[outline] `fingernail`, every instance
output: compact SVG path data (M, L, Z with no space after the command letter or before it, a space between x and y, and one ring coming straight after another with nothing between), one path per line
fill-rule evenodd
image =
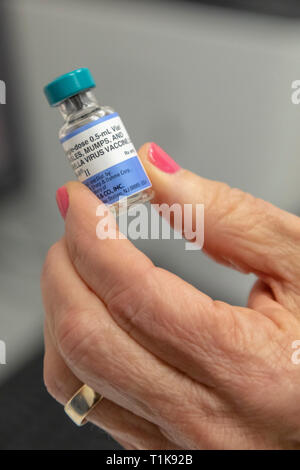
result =
M63 219L65 219L69 205L69 198L67 190L65 186L61 186L56 192L56 199L57 205Z
M148 160L154 165L162 171L166 173L170 173L171 174L175 173L180 170L180 166L160 147L156 144L155 143L151 143L151 144L148 151Z

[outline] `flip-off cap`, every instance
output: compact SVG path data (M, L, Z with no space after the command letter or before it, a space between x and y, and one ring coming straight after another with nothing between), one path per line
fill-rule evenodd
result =
M93 78L88 68L80 68L66 74L60 76L53 81L48 84L44 87L44 92L50 105L53 106L57 105L65 99L75 95L84 90L95 87L95 83Z

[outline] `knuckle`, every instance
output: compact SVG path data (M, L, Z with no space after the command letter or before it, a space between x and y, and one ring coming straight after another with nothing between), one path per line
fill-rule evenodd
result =
M103 322L99 323L99 312L95 309L82 309L65 312L62 318L56 326L55 333L57 348L61 356L70 369L76 374L76 371L84 371L84 373L95 377L99 386L106 379L111 382L116 380L117 370L121 376L123 374L119 364L120 362L118 358L114 356L115 348L115 342L113 339L116 333L113 323L106 324Z
M241 221L242 212L245 212L245 208L247 208L247 213L245 213L248 221L251 215L251 213L256 214L256 209L260 201L250 194L243 191L237 188L233 188L225 183L217 183L211 202L211 209L215 207L221 208L221 210L218 219L219 222L232 222L236 221L240 223Z
M94 326L98 324L94 322L93 312L81 309L79 310L74 309L65 312L55 326L55 333L58 349L63 357L66 358L68 363L73 364L77 366L89 364L91 356L95 348L95 345L100 339L98 334L99 330Z
M82 341L82 330L80 317L84 312L69 311L64 313L56 324L55 327L55 333L57 344L57 346L65 358L66 357L72 361L75 355L75 360L76 360Z
M145 270L143 274L140 275L139 279L136 283L126 286L121 290L116 291L111 297L107 306L110 312L119 325L130 334L142 323L145 329L147 325L151 328L149 322L153 323L155 320L153 314L154 309L153 306L155 304L157 296L155 294L155 276L154 274L157 268L151 265L150 269Z
M44 360L43 380L47 391L54 399L59 400L59 399L61 392L61 385L59 385L57 378L48 358L47 354L46 353Z
M68 249L73 263L75 267L79 267L84 264L86 264L86 260L89 259L89 254L90 250L94 250L94 245L85 233L80 230L76 232L72 232L72 235L68 237Z
M51 276L54 271L56 267L57 257L59 249L60 251L61 241L57 242L51 246L47 253L42 269L41 276L41 284L42 286L48 282L49 276Z

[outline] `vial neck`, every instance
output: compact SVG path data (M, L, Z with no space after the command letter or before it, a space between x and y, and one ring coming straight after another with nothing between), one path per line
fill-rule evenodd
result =
M100 108L93 94L89 89L85 91L81 92L76 95L69 98L63 101L59 106L60 111L65 121L70 122L83 117Z

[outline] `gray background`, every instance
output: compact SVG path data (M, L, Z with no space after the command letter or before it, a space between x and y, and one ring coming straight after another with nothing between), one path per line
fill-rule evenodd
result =
M57 138L57 132L62 123L58 111L49 108L42 93L43 84L59 75L80 66L89 66L97 82L96 93L101 103L113 106L121 115L137 147L145 141L156 141L182 165L206 177L226 181L295 213L299 213L299 148L300 144L299 125L300 107L291 104L291 81L300 78L300 34L299 21L263 17L183 3L128 1L7 0L3 2L8 15L10 64L13 71L12 82L7 84L7 108L12 94L18 101L18 108L14 110L14 126L22 126L22 158L27 170L22 190L14 192L0 202L0 338L7 342L7 366L0 366L0 383L26 361L41 344L43 315L39 289L39 275L47 249L63 232L63 225L55 203L54 195L57 188L73 177ZM137 243L156 263L175 272L215 298L244 305L254 279L216 265L202 254L185 251L182 241L144 241Z

